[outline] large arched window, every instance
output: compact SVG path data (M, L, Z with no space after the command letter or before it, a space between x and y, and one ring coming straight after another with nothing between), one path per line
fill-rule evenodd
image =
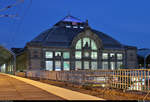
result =
M86 37L84 38L83 38L77 41L75 49L76 48L77 49L88 48L89 47L93 50L97 50L97 47L95 41L87 37Z
M76 43L76 49L81 49L82 48L81 43L81 39L77 41L79 42Z
M98 53L97 46L94 40L88 37L84 37L84 38L79 39L76 44L75 47L75 61L76 59L75 65L75 69L89 69L96 70L98 66Z

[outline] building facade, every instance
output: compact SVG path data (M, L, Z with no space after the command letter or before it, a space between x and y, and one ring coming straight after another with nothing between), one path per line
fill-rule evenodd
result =
M69 15L63 19L58 22L51 28L43 32L31 41L27 43L23 51L26 52L27 56L26 61L27 70L48 70L52 71L71 70L113 70L123 68L136 68L137 66L137 49L136 47L124 45L119 42L113 38L104 33L91 28L88 23L88 21L84 22L77 18Z

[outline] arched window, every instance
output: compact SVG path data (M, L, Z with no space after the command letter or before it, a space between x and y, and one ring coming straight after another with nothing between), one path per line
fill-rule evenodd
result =
M90 47L90 38L86 38L88 37L84 38L83 39L83 47L88 47L86 48Z
M84 38L83 38L77 41L75 48L78 49L87 48L91 48L91 50L97 50L97 46L94 40L91 39L87 37L86 37Z
M75 67L76 71L78 69L87 69L96 70L98 66L98 53L97 46L94 40L88 37L84 37L84 38L79 39L76 44L75 47L75 58L76 64L75 62Z
M79 42L76 43L76 49L81 49L82 48L81 43L81 39L77 41Z
M97 50L97 47L94 41L95 40L91 40L91 49L93 50Z

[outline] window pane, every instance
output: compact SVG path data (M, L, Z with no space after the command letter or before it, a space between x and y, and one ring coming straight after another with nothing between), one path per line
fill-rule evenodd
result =
M108 68L108 62L102 62L102 68L105 70L109 69Z
M76 51L75 54L75 58L77 59L81 59L82 55L81 56L81 51Z
M81 69L82 69L82 65L81 61L76 61L75 64L75 68L76 70Z
M90 47L90 39L88 38L83 38L83 47L84 47L87 46L85 47Z
M97 62L91 62L91 69L93 70L97 70Z
M89 52L84 52L84 56L87 57L89 57Z
M55 61L55 71L61 71L61 61Z
M117 62L117 68L120 69L121 69L123 63L121 62Z
M77 43L76 45L76 49L81 49L82 48L81 45L81 38Z
M48 58L53 58L53 52L46 51L48 52L45 53L45 57Z
M55 56L61 56L61 52L55 52Z
M52 71L53 69L53 61L46 61L46 70Z
M64 61L64 65L63 66L64 70L70 70L70 62L68 61Z
M70 53L68 52L64 52L63 55L64 60L65 59L69 59L70 57Z
M88 61L84 61L84 69L89 69L89 62Z
M108 59L108 53L103 53L102 55L102 59Z
M114 53L110 53L110 57L113 58L115 57L115 54Z
M122 60L122 54L117 54L117 58L118 60Z
M115 70L115 62L110 62L110 64L111 70Z
M91 49L93 50L97 50L97 47L94 41L95 40L91 40Z
M97 59L97 52L91 52L91 58L93 59Z

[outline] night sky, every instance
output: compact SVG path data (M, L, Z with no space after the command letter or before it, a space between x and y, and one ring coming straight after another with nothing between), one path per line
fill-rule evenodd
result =
M105 33L119 41L120 43L133 46L137 46L139 48L150 48L150 0L32 0L32 5L30 1L31 0L25 0L25 2L17 5L17 6L2 12L0 10L0 15L5 14L15 14L17 13L19 17L15 18L0 17L0 33L1 37L0 44L8 48L15 47L24 47L26 43L33 39L33 38L37 36L42 32L51 27L60 20L64 18L69 13L73 16L74 16L84 21L88 18L89 24L90 26L95 29ZM9 4L11 4L15 2L15 0L0 0L0 8L2 8Z

